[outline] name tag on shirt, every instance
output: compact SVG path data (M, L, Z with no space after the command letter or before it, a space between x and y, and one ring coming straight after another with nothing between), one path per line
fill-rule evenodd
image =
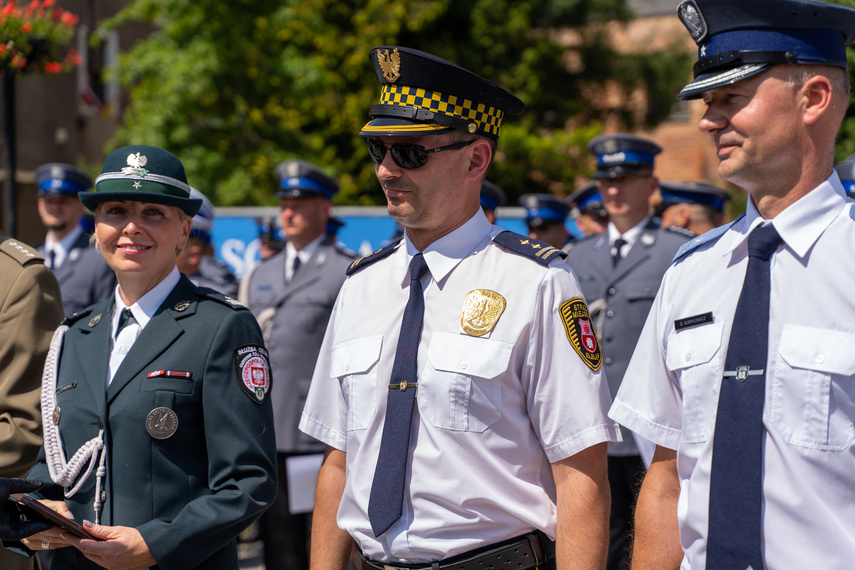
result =
M675 327L675 331L691 328L705 324L714 322L712 311L701 314L681 319L679 319L674 321Z

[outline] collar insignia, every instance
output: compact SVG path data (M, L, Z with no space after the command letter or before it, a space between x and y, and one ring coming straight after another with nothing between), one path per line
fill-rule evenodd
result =
M174 310L180 312L182 312L186 310L190 306L190 302L185 300L179 302L174 306Z
M98 324L101 318L101 314L99 314L91 318L88 324L91 328Z

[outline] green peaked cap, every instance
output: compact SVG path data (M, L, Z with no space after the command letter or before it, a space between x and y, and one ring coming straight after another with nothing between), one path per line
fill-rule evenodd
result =
M202 204L202 200L190 197L190 189L182 163L175 155L161 148L143 145L132 145L117 149L107 156L100 174L95 182L95 190L91 192L79 192L78 197L87 208L94 211L99 203L107 201L137 201L154 203L178 207L190 216L195 216Z

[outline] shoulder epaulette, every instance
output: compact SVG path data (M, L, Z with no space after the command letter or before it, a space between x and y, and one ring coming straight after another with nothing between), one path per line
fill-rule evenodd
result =
M508 231L505 231L500 233L493 238L494 242L514 252L530 258L547 267L551 261L557 256L566 257L566 253L561 250L541 241L532 239L516 233Z
M743 218L744 214L735 220L727 224L713 229L685 243L677 252L671 263L675 263L686 257L701 246L716 240L726 233L735 223Z
M695 233L687 229L672 225L665 228L666 231L680 235L686 237L693 238L697 237Z
M213 289L202 287L197 288L197 293L202 297L216 301L233 309L234 310L249 310L245 306L235 299L229 296L223 294Z
M94 306L90 306L77 312L72 315L65 317L61 324L65 325L70 327L71 325L92 313ZM92 326L98 322L96 321Z
M393 252L401 241L400 239L399 239L376 251L366 256L361 257L355 260L351 263L346 271L346 275L350 276L364 267L376 261L385 257Z
M37 261L44 262L43 256L30 246L12 238L7 238L0 243L0 250L18 262L23 266L32 261Z

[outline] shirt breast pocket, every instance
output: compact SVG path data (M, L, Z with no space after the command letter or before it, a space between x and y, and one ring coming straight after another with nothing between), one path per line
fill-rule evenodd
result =
M716 413L723 369L721 350L723 324L713 324L673 333L668 339L666 362L667 368L678 375L683 401L683 413L681 429L681 441L689 444L706 442L711 435L713 419Z
M376 397L378 377L378 364L382 347L383 335L347 341L334 347L331 354L330 375L339 380L348 410L347 431L366 429L376 410Z
M417 397L420 412L435 427L454 431L483 432L502 416L502 375L507 369L513 346L504 342L449 333L435 333L430 340L427 363L421 367Z
M790 445L826 451L840 451L848 448L855 437L853 422L855 412L855 334L797 325L784 325L776 359L770 405L771 423Z

